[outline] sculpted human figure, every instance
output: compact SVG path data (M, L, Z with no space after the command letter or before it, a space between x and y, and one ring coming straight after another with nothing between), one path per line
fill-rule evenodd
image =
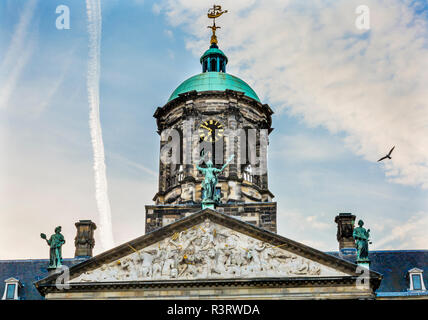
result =
M260 254L265 248L265 244L260 245L255 241L253 239L249 239L248 242L248 255L250 262L250 270L253 272L257 272L261 270L262 268L260 256Z
M201 226L202 234L202 250L206 250L211 247L215 247L217 245L216 244L214 240L217 234L216 235L216 230L209 220L206 220L202 227Z
M194 201L194 186L192 185L184 184L182 187L182 191L181 196L182 200L187 201Z
M105 265L102 265L97 273L98 273L98 281L107 281L116 280L116 276L117 274L113 268L107 264L103 264Z
M363 228L364 223L361 219L358 222L359 227L356 227L353 232L353 237L356 241L357 253L357 261L369 261L368 256L368 248L370 233L370 229L366 230L367 229Z
M65 245L65 240L63 235L61 233L61 226L59 226L55 228L55 234L52 235L49 240L47 238L45 234L41 232L41 238L46 240L47 243L50 247L50 260L49 264L48 269L54 269L62 266L62 255L61 248L64 243Z
M160 277L161 277L161 273L162 273L164 253L163 250L158 249L156 254L153 260L152 271L152 278L156 279Z
M275 257L276 253L274 249L270 244L264 243L264 250L261 251L260 256L260 262L262 267L264 271L272 273L277 271L277 267L278 267L280 263L279 262Z
M180 275L181 276L189 278L195 278L197 275L197 259L194 253L193 252L189 252L183 256L182 260L181 261L183 265L184 263L184 268L181 270Z
M237 249L233 248L232 248L228 259L226 263L227 269L229 274L236 276L240 276L241 274L241 267L243 263L241 255Z
M321 268L318 266L314 264L311 264L309 268L308 273L311 275L320 275L321 273Z
M293 274L307 274L309 269L309 265L307 261L304 259L299 257L294 256L292 259L291 266L289 271Z
M134 262L134 259L130 256L123 258L120 263L121 269L122 271L120 275L118 275L126 279L129 280L133 279L132 280L136 279L138 275L136 270L136 266Z
M145 252L147 251L142 251L140 254L142 260L141 271L141 276L144 278L151 277L152 275L152 268L154 259L156 254L156 250L151 250L153 251Z
M92 273L90 272L85 272L78 277L80 283L81 282L86 282L93 281L94 278Z
M221 272L217 267L217 254L215 249L213 248L212 248L208 250L207 253L205 261L205 272L206 276L209 276L213 274L213 273L220 274Z
M177 250L173 250L166 253L166 257L163 265L162 272L162 276L170 276L171 270L171 269L175 269L177 268L176 263L176 258Z
M211 160L206 161L206 168L199 167L197 164L197 169L204 175L204 179L202 183L203 194L202 197L202 202L216 202L220 199L216 199L215 194L215 188L217 184L218 180L218 176L226 167L233 159L234 155L232 155L230 159L223 165L221 169L214 168ZM205 159L202 157L201 161Z

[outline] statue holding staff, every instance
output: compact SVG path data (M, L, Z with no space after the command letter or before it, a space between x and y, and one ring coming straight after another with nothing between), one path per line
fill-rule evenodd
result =
M203 193L202 198L202 202L216 202L220 199L216 199L215 194L215 188L217 184L218 180L218 175L220 175L226 167L233 159L235 155L232 155L228 160L222 167L221 169L214 168L212 161L208 160L206 163L207 167L205 168L200 167L197 164L197 168L205 177L202 183ZM200 162L204 160L204 156L200 161Z
M62 257L61 248L65 241L64 237L61 233L61 226L59 226L55 228L55 234L52 235L49 240L47 239L46 234L42 233L40 234L41 238L46 240L47 243L50 247L50 260L49 264L48 269L55 269L62 266Z

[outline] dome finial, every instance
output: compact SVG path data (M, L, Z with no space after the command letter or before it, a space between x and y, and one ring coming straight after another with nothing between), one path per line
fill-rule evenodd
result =
M220 29L220 27L215 25L215 19L219 17L223 14L229 12L226 10L222 11L221 6L219 5L215 5L214 3L213 7L208 10L208 15L207 13L208 18L213 19L213 24L212 26L208 26L212 31L211 42L210 40L211 45L217 45L218 41L215 33L217 29Z

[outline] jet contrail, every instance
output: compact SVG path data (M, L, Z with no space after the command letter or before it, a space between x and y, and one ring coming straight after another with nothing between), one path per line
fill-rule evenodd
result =
M103 248L106 250L112 248L114 244L112 228L110 202L109 203L106 171L105 158L99 112L99 89L100 67L100 53L101 31L101 9L100 0L86 0L86 5L88 20L89 46L89 54L87 76L87 82L88 100L90 109L89 124L93 150L96 199L100 220L100 236Z

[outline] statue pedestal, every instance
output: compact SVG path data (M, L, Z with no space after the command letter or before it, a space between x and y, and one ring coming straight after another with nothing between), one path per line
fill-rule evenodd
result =
M57 268L55 267L47 267L47 268L49 275L51 275L57 273Z
M212 209L214 210L215 208L215 201L203 201L202 204L202 210L207 209L207 208Z
M64 268L68 268L66 266L62 265L57 267L48 266L47 268L49 275L58 273L62 273L64 270Z
M363 267L367 269L370 269L370 261L357 261L357 265Z

